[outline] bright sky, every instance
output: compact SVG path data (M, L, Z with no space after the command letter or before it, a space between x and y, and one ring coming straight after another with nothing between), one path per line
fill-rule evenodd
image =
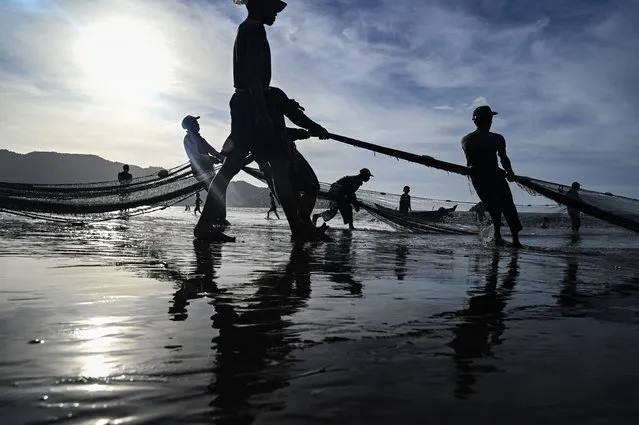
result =
M562 183L581 182L583 187L639 198L639 82L639 55L639 1L635 0L419 0L293 0L268 31L273 57L274 83L306 107L307 114L335 133L463 164L460 137L473 130L471 112L475 105L488 103L500 113L492 128L505 136L515 173ZM49 151L96 154L110 160L168 167L185 162L180 123L185 114L201 115L202 135L219 148L230 130L228 102L232 93L232 48L237 26L247 13L230 0L189 1L83 0L0 0L0 147L18 152ZM298 143L322 181L330 182L368 166L375 176L364 188L398 193L405 184L411 185L413 195L466 200L476 199L465 178L386 157L333 142L311 140ZM527 197L514 187L517 202Z

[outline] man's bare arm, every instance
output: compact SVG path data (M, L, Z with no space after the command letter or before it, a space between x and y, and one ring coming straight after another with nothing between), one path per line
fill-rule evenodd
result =
M510 160L507 155L506 148L505 139L502 138L498 146L497 152L501 162L502 166L506 172L509 178L515 175Z
M303 112L304 110L297 102L289 98L286 105L283 109L284 115L294 124L305 129L309 130L312 135L317 136L323 139L328 139L328 131L319 124L312 120Z

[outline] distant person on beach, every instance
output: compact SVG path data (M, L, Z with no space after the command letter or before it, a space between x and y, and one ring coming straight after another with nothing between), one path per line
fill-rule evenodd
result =
M353 208L359 212L360 203L356 197L355 193L361 186L364 182L368 182L373 176L368 168L362 168L357 176L347 176L343 177L331 185L329 192L329 197L331 200L329 204L329 209L321 213L312 215L314 225L321 216L324 222L328 222L336 216L337 212L341 214L344 224L349 224L349 229L354 230L353 219Z
M404 193L401 195L399 203L399 212L405 214L409 213L412 209L411 208L411 198L409 194L410 190L410 186L404 186L403 191Z
M550 222L549 217L545 216L542 219L542 220L539 225L541 229L548 229L550 226Z
M121 186L121 187L129 185L132 181L132 176L129 170L129 165L125 164L124 163L122 171L118 173L118 180ZM119 193L121 202L124 202L126 198L128 198L129 194L123 191ZM122 211L126 212L129 208L124 208Z
M185 207L185 211L190 211L190 205L187 204Z
M129 165L124 164L122 171L118 173L118 180L121 186L122 185L127 185L131 183L132 181L132 176L130 172L129 171Z
M298 240L311 239L316 231L310 219L304 220L300 218L298 202L292 180L293 147L283 135L284 129L275 125L275 121L282 112L278 103L279 95L271 90L271 55L265 27L274 24L277 15L286 7L286 3L280 0L233 0L239 4L245 4L249 15L239 26L234 46L233 59L233 73L235 92L230 100L231 118L231 134L232 148L227 151L225 161L220 171L213 180L202 215L194 231L197 238L215 239L216 235L212 231L212 226L225 220L225 189L230 181L246 163L249 152L255 161L261 164L267 163L277 195L288 221L293 239ZM327 137L327 133L324 129L322 134Z
M573 231L577 233L580 229L581 223L581 213L579 209L568 207L568 213L571 220L571 226ZM575 201L580 201L579 191L580 189L580 184L577 182L573 182L570 189L564 194L569 198Z
M520 246L519 233L523 228L507 181L513 181L515 176L509 159L506 152L506 142L502 135L490 132L494 115L498 115L488 106L480 106L474 110L472 118L477 129L463 137L461 144L467 160L467 165L471 170L471 180L478 195L492 218L495 242L498 245L505 245L500 228L502 212L506 219L513 238L513 245ZM499 157L506 174L498 167L497 156Z
M194 211L194 215L197 215L198 211L201 215L202 213L200 206L202 203L201 197L199 192L196 192L195 207Z
M186 115L183 119L181 124L183 129L187 130L184 140L184 148L189 159L192 171L197 180L201 182L204 189L207 191L215 174L215 165L223 162L223 156L206 141L200 134L199 116Z
M280 219L279 215L278 215L276 202L272 192L269 192L270 202L270 208L267 213L267 219L270 219L270 212L274 213L278 220L279 219Z

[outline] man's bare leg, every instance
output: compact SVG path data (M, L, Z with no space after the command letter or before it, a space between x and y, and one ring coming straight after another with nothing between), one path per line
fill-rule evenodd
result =
M199 219L194 230L195 237L201 238L210 233L213 225L225 222L226 214L226 194L228 186L232 178L239 172L241 163L235 158L228 156L221 168L209 186L206 200Z
M288 160L279 158L271 161L271 172L273 177L273 181L277 195L289 224L293 237L298 238L303 237L302 233L300 217L298 211L296 195L290 177L290 165Z

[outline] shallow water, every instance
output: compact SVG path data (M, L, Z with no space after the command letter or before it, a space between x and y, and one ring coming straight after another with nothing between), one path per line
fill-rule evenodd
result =
M561 222L547 231L532 227L524 233L525 249L494 249L475 236L418 235L394 231L360 213L357 221L360 231L346 232L336 217L330 231L333 241L294 249L284 220L265 220L262 210L231 210L228 216L239 242L221 245L194 243L190 234L196 218L176 207L156 214L78 228L0 215L0 412L2 424L213 423L508 423L635 423L639 348L639 237L589 221L579 237L573 237Z

